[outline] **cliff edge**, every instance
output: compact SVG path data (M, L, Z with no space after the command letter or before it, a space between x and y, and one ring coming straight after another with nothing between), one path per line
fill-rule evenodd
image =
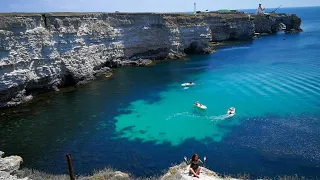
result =
M176 166L170 167L168 171L165 175L160 178L160 180L193 180L197 179L204 180L222 180L227 179L225 178L219 177L216 173L204 167L201 167L199 178L194 177L189 174L189 168L190 166L185 163L181 163L181 164ZM227 178L229 180L237 180L239 179L231 178Z
M111 72L111 68L126 65L141 65L150 64L149 60L176 59L189 54L212 53L210 42L219 41L252 39L256 32L274 32L278 30L280 23L284 23L289 30L293 29L300 30L301 19L294 15L278 15L255 17L242 13L212 13L190 14L168 13L48 13L44 14L32 13L9 13L0 15L0 108L14 106L32 99L35 94L46 91L57 90L62 87L90 82L97 76Z
M31 179L40 180L54 179L57 180L68 180L71 178L67 175L53 175L47 174L33 170L23 169L25 170L19 170L20 166L23 161L20 156L12 156L1 158L5 154L0 150L0 180L33 180ZM77 176L77 180L97 180L95 179L104 180L133 180L135 179L144 180L144 178L137 178L132 177L128 174L120 171L114 171L116 170L106 168L106 169L99 171L95 172L92 176ZM179 164L181 165L174 166L169 168L168 172L164 175L160 177L155 177L145 178L147 180L195 180L188 172L189 166L184 163ZM223 180L224 178L219 177L216 173L206 168L202 167L199 176L201 180ZM229 178L227 179L232 180L237 180L235 179Z

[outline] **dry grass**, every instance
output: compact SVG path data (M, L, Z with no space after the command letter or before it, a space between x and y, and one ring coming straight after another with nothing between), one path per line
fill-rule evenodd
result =
M70 180L70 177L66 175L58 175L48 174L40 171L24 168L17 172L17 176L21 178L28 177L33 180Z
M127 174L123 173L123 177L118 175L122 173L111 168L106 168L98 171L94 171L94 172L92 176L77 176L76 179L79 180L158 180L161 178L159 177L143 177L137 178L129 176L128 175L130 174ZM56 175L45 173L40 171L23 168L17 172L17 176L21 178L27 177L33 180L70 180L70 179L69 175L64 174L60 175Z
M129 180L129 174L128 177L125 173L125 176L116 176L115 174L117 171L111 168L104 168L103 170L95 171L94 172L92 176L84 177L80 177L79 180Z
M177 174L179 167L177 166L173 166L168 170L168 174L162 179L162 175L161 177L157 176L151 177L143 177L137 178L130 176L116 176L117 172L121 174L120 172L115 170L112 168L107 168L97 171L94 172L92 176L80 176L76 177L77 180L180 180L181 176L178 172ZM25 177L29 177L30 179L37 180L70 180L70 179L69 175L63 174L65 175L57 175L49 174L35 170L25 168L17 172L17 176L21 178ZM293 176L279 176L275 178L267 178L269 177L258 178L256 179L263 180L269 180L273 179L280 180L305 180L305 178L297 175ZM229 175L222 175L223 179L228 180L235 178L238 179L245 180L249 180L251 179L249 174L243 173L245 174Z
M242 173L244 174L238 174L237 173L236 178L244 180L249 180L250 179L250 175L246 173Z
M79 180L181 180L181 174L177 173L180 168L184 168L186 165L183 163L179 165L172 165L168 171L163 171L164 176L143 177L137 178L134 177L129 174L123 173L112 168L108 167L101 170L94 171L92 175L84 176L77 176L76 179ZM17 176L21 178L28 177L33 180L70 180L70 176L65 174L57 175L49 174L35 170L24 168L17 172ZM306 178L296 175L293 176L279 176L275 178L270 178L266 177L260 178L254 178L261 180L272 180L270 179L279 180L305 180ZM220 176L222 179L229 180L234 178L244 180L248 180L252 179L248 173L242 173L244 174L230 175L224 175ZM319 178L314 178L317 179Z

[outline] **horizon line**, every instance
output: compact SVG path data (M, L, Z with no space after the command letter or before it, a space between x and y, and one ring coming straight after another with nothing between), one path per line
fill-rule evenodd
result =
M126 12L122 11L107 11L103 12L99 11L41 11L36 12L32 11L20 11L22 12L16 11L18 12L10 11L12 12L6 11L0 11L1 14L8 13L45 13L113 13L117 12L122 13L179 13L194 12L192 11L184 11L178 12L180 11L175 12L171 12L151 11L141 12L143 11L130 11ZM307 8L316 7L320 7L320 6L299 6L285 7L285 6L280 8ZM255 8L242 8L240 9L227 9L229 10L255 10ZM278 7L269 7L265 9L273 9ZM223 9L216 9L214 10L210 10L212 11L225 10ZM204 10L203 10L201 11L206 11ZM224 8L226 9L228 8Z

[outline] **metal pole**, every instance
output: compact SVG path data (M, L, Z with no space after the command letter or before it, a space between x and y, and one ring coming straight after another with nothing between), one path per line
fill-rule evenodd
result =
M70 176L70 180L75 180L75 177L73 169L72 164L71 154L66 154L67 159L68 163L69 174Z

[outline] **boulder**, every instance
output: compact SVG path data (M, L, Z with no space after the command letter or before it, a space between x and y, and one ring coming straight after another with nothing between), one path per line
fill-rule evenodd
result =
M152 64L154 62L152 60L148 59L139 59L138 61L138 65L141 66L148 66Z
M18 177L14 175L10 175L10 173L2 171L0 171L0 180L28 180L30 179L26 177L26 178L21 179L17 178Z
M302 29L289 29L291 30L286 30L285 33L288 34L294 34L302 32Z
M4 154L4 152L0 151L0 180L27 180L30 178L25 178L21 179L17 178L17 176L12 173L15 173L20 167L20 165L23 161L21 157L19 156L14 156L6 157L2 158L2 157Z
M126 173L119 171L115 171L114 176L115 177L118 179L129 179L129 175Z
M16 171L20 168L20 164L24 161L23 160L20 156L9 156L11 157L0 158L0 171L4 171L10 173L12 173Z

